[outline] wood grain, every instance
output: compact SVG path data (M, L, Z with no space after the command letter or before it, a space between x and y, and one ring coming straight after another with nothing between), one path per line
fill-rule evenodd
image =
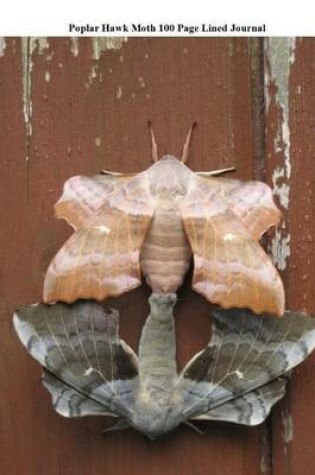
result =
M249 180L254 174L251 102L251 77L248 41L240 38L178 39L129 39L116 49L107 49L100 54L93 39L80 39L77 45L67 37L43 41L8 39L4 55L0 59L0 143L2 191L1 208L3 224L1 231L2 264L1 269L1 378L3 388L0 394L1 420L0 441L1 445L0 466L3 473L33 475L42 474L99 475L105 473L129 474L148 473L153 474L233 474L238 475L268 473L265 427L247 429L221 424L204 424L205 436L201 437L187 428L181 428L168 436L153 443L133 432L115 433L103 437L99 434L106 424L103 419L65 420L53 413L48 395L38 382L41 371L22 348L12 330L11 319L13 308L41 300L44 274L50 260L71 232L65 223L55 220L52 206L60 195L64 181L72 175L93 174L102 169L139 172L150 164L150 142L147 126L148 118L153 122L161 156L167 151L179 156L188 129L193 121L199 122L192 141L189 165L193 170L208 170L237 165L236 177ZM186 285L181 292L177 313L178 359L181 365L208 340L210 306ZM147 311L148 290L145 286L121 298L117 304L122 312L122 335L135 349ZM302 42L310 70L303 66L305 89L310 88L312 44ZM311 103L302 105L311 113ZM23 112L23 97L25 101L26 122ZM296 194L304 188L300 182ZM311 387L309 367L309 394Z

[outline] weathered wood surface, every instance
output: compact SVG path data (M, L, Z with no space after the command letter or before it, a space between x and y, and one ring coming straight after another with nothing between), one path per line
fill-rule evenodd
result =
M283 442L283 415L289 410L285 404L276 413L271 443L270 424L250 429L216 423L203 425L205 436L201 437L184 427L158 441L151 442L131 431L99 435L107 423L102 419L65 420L53 413L47 393L38 382L41 370L22 348L13 332L11 318L13 308L41 300L44 273L51 258L72 230L65 223L54 220L53 206L67 178L76 174L92 174L102 169L139 172L150 164L150 142L147 127L148 118L153 122L161 155L167 152L180 155L183 141L193 120L199 122L192 143L189 165L195 170L207 170L236 165L235 176L247 179L262 173L261 166L263 134L257 141L257 133L262 133L252 94L258 81L252 81L249 42L245 39L177 39L79 40L59 38L46 40L8 39L0 45L0 86L1 240L1 376L0 468L4 473L97 475L102 473L197 474L236 474L300 473L298 463L306 456L305 467L310 467L312 434L315 430L309 414L312 400L312 361L305 364L293 379L294 390L288 399L295 401L290 413L294 422L293 440L289 444ZM305 201L309 211L301 213L304 193L303 176L312 183L312 123L312 67L314 73L314 41L297 42L290 77L290 118L291 134L292 172L290 180L290 206L285 215L290 219L291 255L285 277L291 305L314 311L311 288L314 257L314 248L304 232L314 233L310 195ZM177 316L178 359L181 365L208 340L210 306L199 296L191 291L187 282L180 294ZM148 308L146 302L148 290L145 286L120 298L122 336L135 348ZM278 162L285 159L274 148L279 111L274 89L270 93L270 101L267 118L267 170L270 180ZM273 473L269 450L273 447L275 452ZM305 66L300 64L305 54L308 58ZM286 241L281 238L278 244L283 247ZM302 83L302 94L296 92Z
M283 212L283 225L279 227L272 241L271 249L274 259L282 273L286 285L287 307L305 310L315 315L315 295L314 291L315 275L315 109L315 87L314 83L315 65L315 40L310 38L296 39L275 38L266 41L266 155L267 175ZM314 355L293 373L288 394L284 402L275 410L273 418L273 468L275 474L315 474L314 454L315 416L313 405L315 390L315 359Z

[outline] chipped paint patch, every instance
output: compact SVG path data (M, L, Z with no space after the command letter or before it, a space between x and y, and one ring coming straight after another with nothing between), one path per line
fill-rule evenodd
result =
M50 82L51 77L51 73L49 71L45 71L45 82Z
M101 138L99 137L95 137L95 145L96 147L100 147L101 145Z
M98 64L94 64L91 68L88 74L88 80L86 84L85 82L85 87L88 88L92 85L94 81L97 76L98 66Z
M289 104L289 84L291 68L295 60L295 54L296 38L269 38L265 43L265 52L268 66L265 71L265 90L266 112L270 113L271 103L275 101L278 112L278 127L274 141L274 153L281 162L275 168L272 175L273 194L278 197L281 206L285 209L289 209L290 197L290 182L292 167L290 152ZM284 270L287 264L287 260L290 255L290 237L285 221L276 232L271 244L271 250L274 261L280 270Z
M30 44L30 54L32 55L34 51L37 51L38 54L43 54L45 50L49 48L49 43L47 37L31 37L29 38Z
M98 37L96 38L92 38L92 57L93 59L98 61L100 58L103 52L107 50L113 50L111 49L117 50L121 49L123 43L127 41L128 39L129 38L109 37Z
M286 233L285 225L282 229L276 229L275 234L271 241L270 249L273 259L274 264L276 265L278 269L282 271L286 269L287 265L287 260L290 256L290 234Z
M24 119L26 130L26 135L31 137L32 131L32 127L31 122L32 112L31 89L31 76L33 65L31 58L30 45L30 39L25 37L21 38L22 65L22 70L23 72L22 77L23 91L22 95L23 103L23 111ZM26 156L26 160L30 159Z
M119 99L117 100L121 99L122 95L122 88L119 86L116 92L116 99Z
M260 471L259 470L260 475L265 475L270 474L271 470L271 441L268 428L266 427L262 427L261 438L261 443L260 448L261 446L260 455L260 461L259 465Z
M6 42L4 37L0 37L0 57L4 56L4 52L6 47Z
M21 40L22 67L23 103L23 113L26 130L27 141L32 134L32 101L31 97L33 61L32 59L33 53L37 52L37 54L43 54L45 50L49 48L49 43L46 37L22 37ZM27 156L26 159L28 161L30 156Z
M291 414L289 413L282 413L282 423L283 429L284 449L284 454L286 454L288 450L288 444L293 441L294 435L294 427L293 418Z
M146 84L145 83L144 79L140 76L138 79L139 83L140 83L140 87L143 88L144 88Z
M88 74L88 79L86 83L85 82L85 87L88 88L93 84L98 75L101 82L101 76L99 73L99 66L98 62L101 57L102 53L107 50L117 50L121 48L124 42L126 42L128 38L122 38L100 37L95 38L91 38L92 46L92 59L96 62L92 66ZM112 69L109 69L109 72L112 72ZM122 57L121 55L120 61Z
M288 209L289 205L289 193L290 189L289 185L285 182L281 182L281 185L279 182L280 179L285 177L285 172L284 168L276 167L273 173L272 178L273 189L273 193L279 197L280 204L285 208Z
M267 460L265 456L262 456L260 460L260 473L263 475L263 474L267 474L269 471L269 466L267 462Z
M70 51L72 55L72 56L77 57L79 54L79 38L77 37L70 37Z

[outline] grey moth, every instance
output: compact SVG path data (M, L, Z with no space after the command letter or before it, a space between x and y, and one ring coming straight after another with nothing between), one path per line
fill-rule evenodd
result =
M302 362L315 347L315 320L303 312L287 311L281 319L266 315L257 316L251 311L242 309L214 310L212 317L212 334L208 345L191 359L178 375L176 365L176 346L173 310L176 300L176 294L152 294L149 300L151 311L142 330L138 355L119 337L119 313L114 310L107 312L95 301L79 301L71 305L63 303L52 305L39 304L21 309L14 314L14 323L17 334L31 355L44 367L43 384L51 394L53 406L58 413L67 417L73 417L110 415L118 418L117 428L130 426L153 438L165 434L181 424L191 425L196 420L218 420L253 426L264 421L273 406L285 394L285 374L292 368Z

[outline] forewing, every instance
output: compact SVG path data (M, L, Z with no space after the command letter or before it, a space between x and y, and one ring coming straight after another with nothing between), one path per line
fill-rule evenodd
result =
M284 310L284 291L282 282L278 273L270 259L239 217L234 212L222 193L222 189L216 185L210 186L209 181L194 174L190 180L186 197L177 203L182 215L184 227L194 255L194 265L193 288L213 303L217 303L224 308L249 308L256 313L268 312L273 314L282 315Z
M133 177L126 179L124 183L107 196L106 202L94 212L63 246L52 261L46 274L44 286L44 302L64 301L70 303L80 298L102 300L108 297L119 295L140 285L141 281L139 262L139 251L149 227L154 211L154 202L150 192L147 173L143 172Z
M257 181L243 181L235 179L215 178L211 177L207 179L209 186L214 186L221 190L221 194L229 205L230 209L240 218L243 224L249 232L255 239L259 239L270 227L278 224L281 216L281 213L274 203L271 189L267 184Z
M21 341L30 353L48 372L44 377L44 384L52 394L54 406L58 412L69 417L73 416L93 414L99 409L102 413L118 415L126 418L132 409L134 397L134 389L137 385L138 365L137 357L133 352L118 336L118 313L114 311L106 313L101 306L93 302L77 302L74 306L61 303L54 305L37 305L23 308L15 313L14 318L15 329Z
M188 418L202 417L222 405L228 402L238 401L250 392L255 391L288 371L303 361L313 350L315 346L315 319L302 312L286 311L282 320L266 315L262 319L249 311L233 309L215 311L212 337L207 347L190 361L183 371L175 392L175 398L182 396L182 414Z
M101 208L107 205L110 198L113 193L117 193L124 186L129 182L133 175L107 174L106 173L97 175L93 177L81 176L76 176L72 177L65 182L62 195L55 205L55 214L57 218L64 218L76 229L84 226L91 217Z

